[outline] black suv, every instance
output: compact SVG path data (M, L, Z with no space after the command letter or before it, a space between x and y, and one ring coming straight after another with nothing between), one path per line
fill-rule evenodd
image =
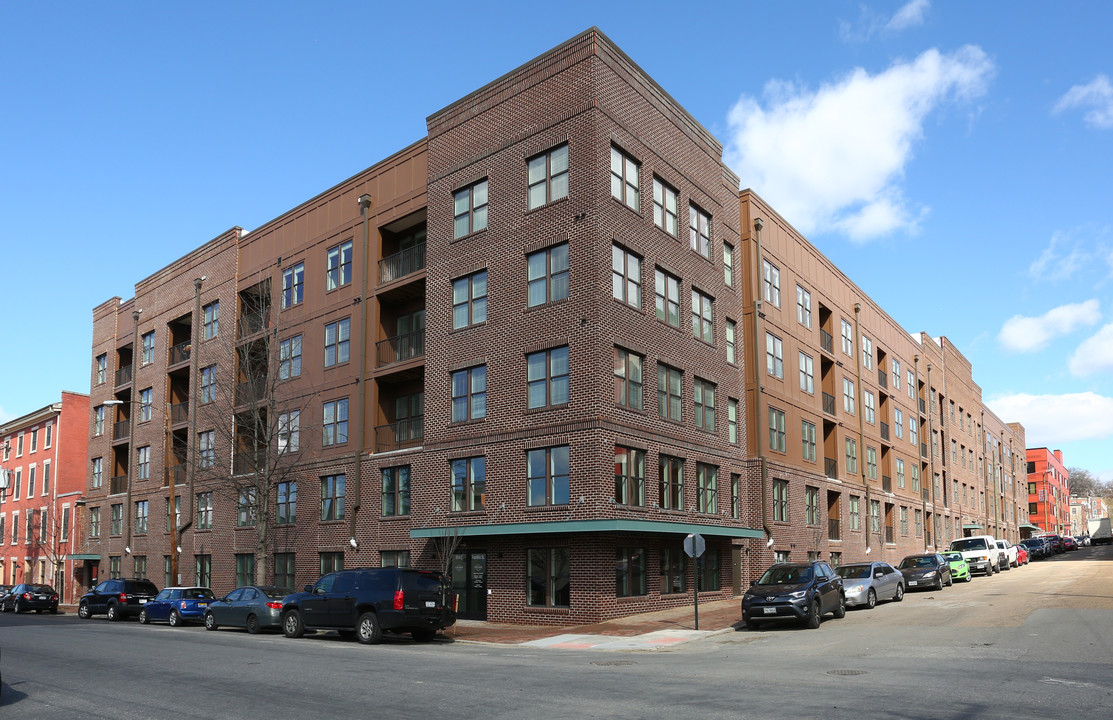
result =
M372 644L380 642L383 632L410 633L415 641L425 642L433 638L437 630L450 626L455 622L454 596L445 577L437 572L403 568L358 568L341 570L324 576L313 585L306 585L304 591L283 598L282 627L287 638L300 638L306 630L337 630L344 636L355 635L361 643Z
M110 622L138 614L143 605L157 596L159 591L153 583L145 579L111 579L98 584L95 588L81 597L78 606L78 616L85 619L97 614L105 614Z
M846 610L842 580L826 562L817 561L808 563L782 563L773 565L746 591L742 601L743 621L748 629L753 630L763 621L792 619L801 621L809 628L818 628L823 614L831 611L836 619L844 617Z

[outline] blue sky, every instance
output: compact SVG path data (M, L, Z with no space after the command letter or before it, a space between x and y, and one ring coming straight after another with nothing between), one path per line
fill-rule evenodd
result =
M89 391L91 308L114 295L131 297L134 283L234 225L251 229L424 136L426 116L592 25L597 25L724 143L729 164L910 332L946 334L971 360L985 397L1001 418L1025 423L1029 445L1063 449L1066 462L1113 480L1113 54L1110 50L1113 4L1086 2L764 2L603 4L568 1L552 6L517 3L150 3L7 3L0 11L0 242L3 261L0 421L55 401L62 389Z

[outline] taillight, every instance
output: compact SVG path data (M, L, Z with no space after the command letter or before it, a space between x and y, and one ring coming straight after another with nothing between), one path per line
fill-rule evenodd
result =
M278 610L282 608L282 602L277 602L271 601L273 602L267 602L266 605L269 609Z
M394 596L393 609L396 610L402 610L404 606L404 592L400 589L395 592Z
M126 592L120 594L119 599L124 602L126 602L128 598L128 596Z
M31 595L29 592L25 592L22 596L24 600L29 600L31 599Z
M180 609L182 610L186 610L187 608L187 602L185 601L181 601L180 604Z

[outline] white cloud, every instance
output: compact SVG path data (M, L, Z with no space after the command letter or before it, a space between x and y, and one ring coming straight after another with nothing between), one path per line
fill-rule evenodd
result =
M1058 395L1040 395L1016 394L989 399L987 403L998 417L1007 422L1019 422L1026 428L1026 443L1029 447L1054 446L1081 440L1100 440L1113 437L1113 399L1090 392Z
M930 7L930 0L911 0L900 8L887 24L886 29L893 31L897 31L906 29L910 27L922 24L924 20L924 16Z
M1088 265L1089 258L1088 253L1083 250L1080 243L1075 242L1068 254L1064 254L1059 250L1059 246L1070 242L1069 237L1060 231L1053 234L1049 244L1035 261L1029 266L1029 276L1041 280L1062 281L1070 278L1074 273Z
M1084 377L1100 373L1113 373L1113 322L1104 326L1094 335L1082 342L1072 355L1068 363L1069 370L1076 376Z
M1080 327L1095 324L1101 320L1101 314L1098 300L1092 299L1082 303L1068 304L1057 307L1038 317L1013 316L1004 323L998 335L998 340L1006 349L1021 353L1037 351L1045 347L1053 338L1071 333Z
M1106 75L1099 74L1088 85L1076 85L1060 98L1053 109L1053 113L1059 113L1065 110L1077 108L1089 108L1084 117L1085 122L1090 126L1103 129L1113 128L1113 86Z
M973 99L983 94L995 68L981 48L970 45L948 55L931 48L911 62L899 62L874 76L859 67L837 81L813 91L784 81L769 81L764 90L764 105L744 94L730 111L727 161L741 177L743 185L754 189L805 234L818 230L838 230L855 240L864 240L900 229L915 231L927 208L910 206L899 185L906 165L911 160L913 144L922 138L924 121L928 113L950 101Z

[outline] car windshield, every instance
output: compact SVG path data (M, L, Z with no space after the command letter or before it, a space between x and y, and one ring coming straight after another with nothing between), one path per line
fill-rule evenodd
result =
M294 593L294 589L279 587L272 587L268 586L259 588L269 599L280 599L286 596Z
M911 569L927 567L931 567L935 564L931 557L921 556L914 556L903 559L899 567L902 569Z
M955 552L951 553L944 554L944 558L948 560L948 562L960 562L965 561L963 557L960 553Z
M806 567L787 566L789 567L773 567L766 571L758 582L759 585L792 585L810 582L812 578L812 568Z
M836 568L836 573L841 577L845 579L865 579L870 577L870 566L866 565L849 565Z
M50 586L44 585L33 585L28 587L28 591L31 592L43 594L50 594L54 593L54 589Z
M986 541L981 538L969 538L952 541L950 549L956 551L982 550L986 549Z

